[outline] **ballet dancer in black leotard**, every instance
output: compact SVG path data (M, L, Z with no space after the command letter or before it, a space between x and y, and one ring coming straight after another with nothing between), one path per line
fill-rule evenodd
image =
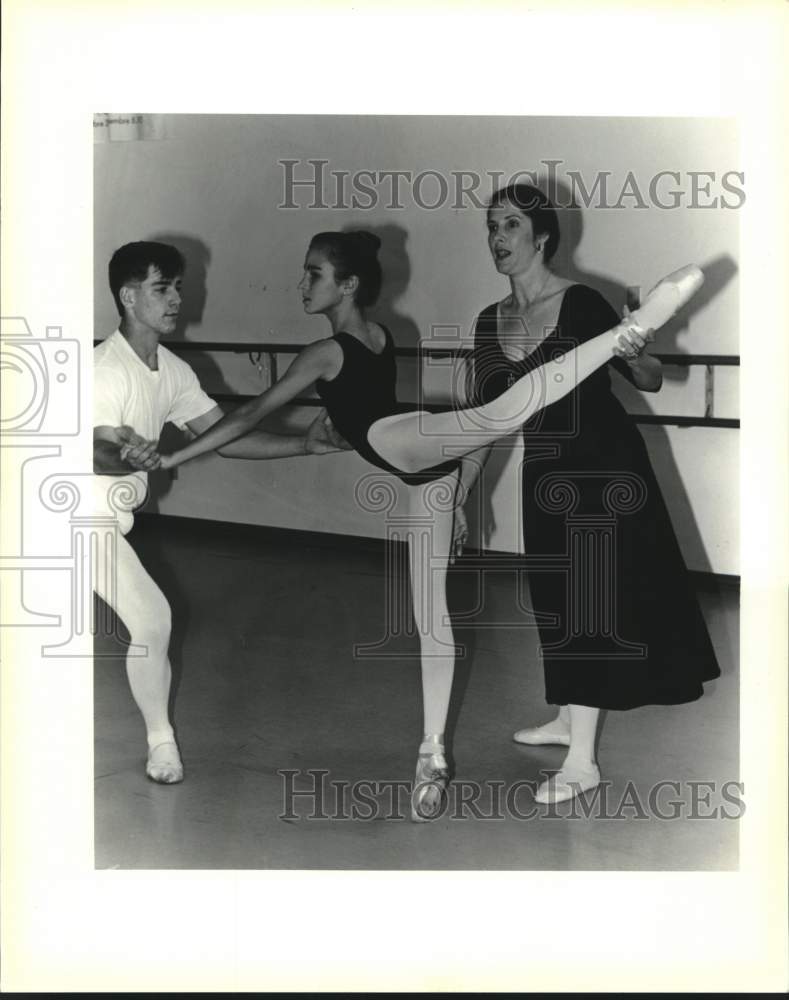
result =
M395 363L391 336L385 328L365 317L364 309L376 300L382 277L377 255L379 239L368 232L320 233L311 240L299 286L306 313L327 316L334 336L305 346L280 381L254 399L246 402L180 451L162 458L162 467L172 467L242 436L266 416L315 385L337 430L367 461L400 477L409 487L409 512L414 518L408 541L414 617L419 631L422 666L424 729L417 765L411 817L416 820L432 819L439 811L448 776L443 739L454 668L454 646L445 595L446 572L452 539L453 503L436 503L436 496L456 497L458 459L516 430L542 408L562 398L612 357L619 344L641 346L697 290L704 278L698 268L688 266L660 283L639 309L616 327L580 345L561 359L548 362L524 376L495 399L478 407L433 414L399 405L395 397Z
M384 345L380 352L374 352L357 337L345 331L336 332L333 339L341 348L343 358L340 372L331 380L321 378L316 381L316 387L335 428L355 451L372 464L397 476L408 485L430 482L451 474L459 468L459 460L449 460L437 466L415 472L406 472L389 463L376 452L368 440L369 429L379 419L396 414L413 412L413 407L398 403L395 396L396 364L394 345L391 334L385 326L378 324L384 336Z

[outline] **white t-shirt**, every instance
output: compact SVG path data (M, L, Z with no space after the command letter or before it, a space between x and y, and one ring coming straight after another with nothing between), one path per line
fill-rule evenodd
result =
M158 370L152 371L134 351L120 331L116 331L94 349L94 426L129 426L147 440L158 440L165 423L170 421L183 430L188 422L215 408L216 404L202 389L195 374L189 365L160 344L157 349ZM97 515L116 514L123 535L131 529L133 522L132 511L145 502L148 486L148 474L142 471L122 476L94 475L94 491Z

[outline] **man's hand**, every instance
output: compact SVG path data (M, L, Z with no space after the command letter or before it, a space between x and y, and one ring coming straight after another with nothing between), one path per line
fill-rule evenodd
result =
M148 441L134 431L131 427L125 425L115 428L116 433L121 443L120 459L136 469L143 471L150 471L160 467L162 459L158 453L156 441Z
M320 410L317 417L308 428L305 438L305 451L309 454L324 454L344 450L352 450L352 446L340 436L324 408Z

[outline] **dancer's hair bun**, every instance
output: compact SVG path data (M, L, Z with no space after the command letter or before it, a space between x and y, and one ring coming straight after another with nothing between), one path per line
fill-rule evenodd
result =
M353 300L362 308L374 303L380 291L382 280L382 271L377 252L381 245L381 240L377 235L365 230L347 231L338 231L317 233L311 240L310 247L320 250L326 254L335 271L335 279L340 282L354 275L359 278L359 285Z
M381 245L381 239L375 234L365 230L358 230L347 233L361 246L364 246L368 252L377 252Z

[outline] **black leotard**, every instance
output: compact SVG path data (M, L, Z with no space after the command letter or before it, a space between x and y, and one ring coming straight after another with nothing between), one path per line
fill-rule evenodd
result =
M391 465L379 456L368 441L368 431L375 422L383 417L415 411L414 407L398 403L395 395L396 365L393 341L389 330L382 326L386 337L384 349L377 355L356 338L345 332L338 332L333 338L339 345L343 353L343 365L333 380L318 379L316 388L337 430L360 455L372 464L393 474L409 485L428 482L441 478L456 470L460 464L456 459L413 473L404 472Z

